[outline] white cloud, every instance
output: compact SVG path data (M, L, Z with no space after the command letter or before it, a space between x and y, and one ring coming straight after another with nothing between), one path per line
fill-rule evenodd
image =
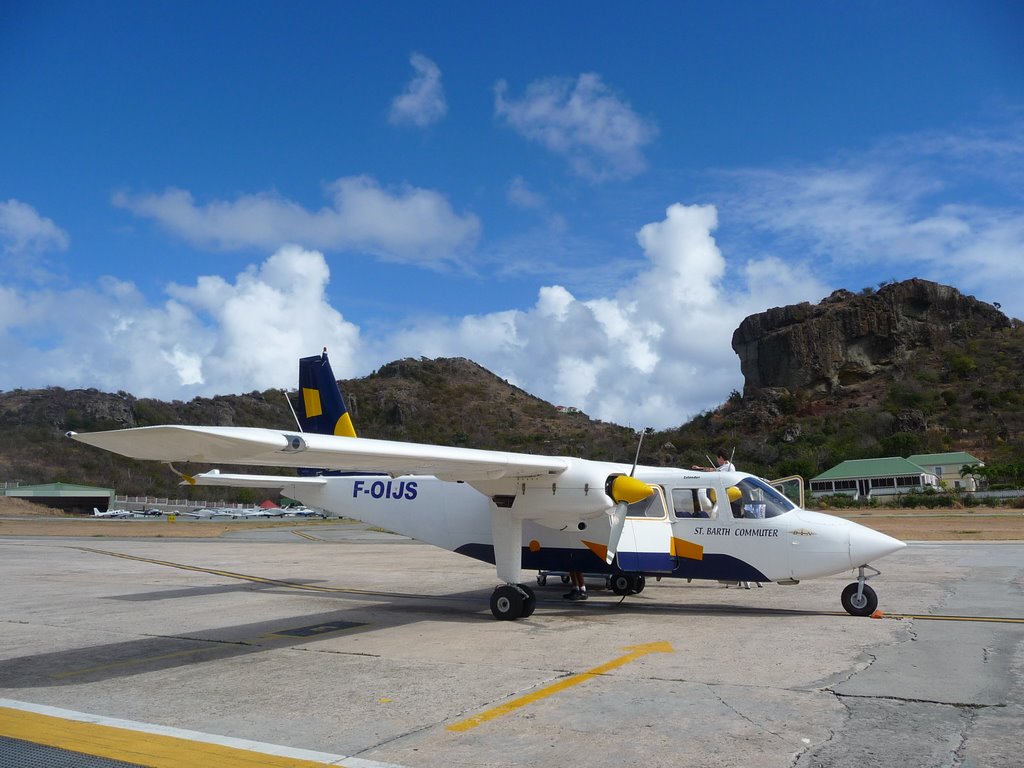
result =
M0 292L0 316L0 350L8 364L0 368L0 389L49 386L92 387L166 399L189 399L200 396L295 386L298 357L319 350L325 343L331 350L333 368L338 376L354 375L359 353L359 330L328 303L325 293L330 273L323 255L289 245L230 281L217 277L200 277L193 286L170 286L168 300L158 305L150 304L133 285L107 277L95 285L67 291Z
M32 206L12 198L4 202L0 202L0 248L4 255L20 256L54 250L63 250L68 247L70 240L68 234L50 219L39 215Z
M631 178L647 167L641 149L654 139L658 131L654 123L637 115L629 103L622 100L607 87L597 73L583 73L575 81L565 78L551 78L535 81L528 86L525 95L519 100L505 98L509 87L503 79L495 85L495 113L525 137L538 142L554 153L565 157L577 174L596 181L612 178Z
M370 176L343 177L325 187L332 205L313 212L275 194L267 193L242 196L233 201L215 201L200 207L187 190L171 189L156 195L115 194L113 204L138 216L153 219L171 232L198 246L228 250L252 247L273 250L288 242L325 250L352 250L370 253L384 260L433 266L456 261L475 244L480 233L480 222L474 214L457 215L447 200L436 191L406 186L394 191L384 189Z
M526 181L522 177L518 176L513 178L508 187L507 198L509 203L519 208L528 209L536 209L541 208L544 204L544 199L530 188Z
M830 292L798 263L786 265L776 260L756 261L730 270L711 233L717 225L717 210L713 207L670 205L664 220L645 225L636 236L647 258L643 269L611 296L579 299L563 286L542 287L533 308L421 323L382 342L396 356L467 356L530 392L555 403L578 406L593 417L636 426L666 427L681 424L699 411L719 405L730 390L743 387L739 363L730 345L733 331L744 317L774 305L817 299Z
M728 180L739 190L726 197L730 210L741 222L752 225L763 248L767 242L778 253L800 254L814 259L818 274L849 275L848 279L864 279L863 284L843 286L855 290L889 280L919 277L950 285L985 300L1001 302L1005 313L1024 318L1024 297L1010 287L1024 284L1024 210L1018 193L1003 197L1000 206L994 206L983 196L1002 183L1013 189L1013 180L1024 178L1024 152L996 136L971 135L967 138L928 136L915 141L907 137L857 155L848 155L833 164L772 170L749 170L728 174Z
M110 278L66 292L0 290L0 389L42 386L90 387L170 399L294 386L297 358L328 345L338 377L363 375L374 366L405 356L466 356L543 399L580 408L596 418L639 426L670 427L722 402L729 390L743 386L738 361L730 346L732 332L744 316L774 305L819 298L829 290L808 276L802 265L766 260L730 269L712 236L718 217L714 206L671 205L663 220L642 227L636 237L645 258L639 271L619 282L613 294L581 299L561 285L543 286L533 306L456 318L418 318L403 330L367 338L329 303L326 292L331 272L322 253L288 245L234 277L202 276L187 285L170 285L163 303L149 303L132 284Z
M441 83L441 71L433 61L417 52L410 55L410 62L416 73L402 94L395 97L392 102L389 118L392 123L397 124L407 123L422 128L439 121L446 113L447 109L443 87Z

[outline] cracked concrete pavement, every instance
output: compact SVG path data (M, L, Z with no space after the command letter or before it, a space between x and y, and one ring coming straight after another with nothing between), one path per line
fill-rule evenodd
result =
M271 534L222 541L21 539L0 540L0 697L409 766L679 766L938 766L1017 767L1023 717L1024 622L965 620L970 617L1024 619L1024 544L919 544L877 564L884 573L873 581L885 619L856 619L841 612L838 595L851 576L752 590L726 589L715 583L662 581L623 602L594 583L587 603L564 602L561 583L538 589L539 605L533 618L513 623L493 621L486 602L495 582L492 567L398 537L360 537L320 527L317 541ZM641 645L667 642L671 650L644 653L600 674L587 673ZM527 703L457 733L449 727L518 699Z

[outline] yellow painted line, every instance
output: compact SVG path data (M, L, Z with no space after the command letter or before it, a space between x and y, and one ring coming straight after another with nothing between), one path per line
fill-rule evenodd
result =
M295 535L311 541L316 541L321 542L325 541L324 539L316 536L311 535L301 531L296 530L292 530L291 533Z
M585 672L570 676L550 685L447 727L449 731L461 732L469 730L491 720L585 682L631 662L645 655L656 652L673 653L672 645L664 640L635 646L627 646L628 653Z
M276 755L172 736L71 719L6 707L0 707L0 735L42 745L155 768L192 768L198 765L215 765L221 768L263 767L268 768L308 768L341 763L309 760L287 755Z
M1024 618L1002 617L988 617L966 616L944 615L924 615L902 614L883 612L882 618L903 619L912 619L942 621L955 621L972 622L1024 624Z

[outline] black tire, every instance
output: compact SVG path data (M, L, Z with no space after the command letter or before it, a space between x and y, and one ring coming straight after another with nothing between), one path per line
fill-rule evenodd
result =
M845 611L854 616L870 616L876 610L878 601L875 591L866 583L863 587L862 593L858 598L858 583L854 582L846 586L841 595L841 602Z
M615 574L610 577L610 586L612 590L616 595L623 596L629 595L633 591L632 587L633 577L626 574Z
M510 585L503 585L495 589L490 599L490 606L493 616L499 620L514 620L522 617L524 600L520 590Z
M544 574L538 574L536 579L538 586L545 586L547 582L547 576Z
M570 577L564 574L560 577L561 579L562 584L569 584L570 582Z
M521 618L526 618L530 616L534 613L536 607L537 601L536 595L530 587L524 584L520 584L519 587L528 594L523 603L521 614L520 613Z
M639 594L644 590L646 583L646 578L642 575L638 575L634 578L634 582L632 586L633 592Z

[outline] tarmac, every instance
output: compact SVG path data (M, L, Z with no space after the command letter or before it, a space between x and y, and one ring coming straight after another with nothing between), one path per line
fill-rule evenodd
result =
M233 531L220 538L0 538L0 766L280 766L344 765L353 768L499 766L744 766L774 768L901 766L1019 767L1024 707L1024 543L912 543L906 550L876 563L880 618L852 618L840 608L839 593L855 574L747 591L714 583L650 579L643 593L621 599L593 580L587 602L567 602L559 579L537 587L538 608L532 617L514 622L494 621L487 602L496 581L493 567L413 541L354 525L281 526Z

